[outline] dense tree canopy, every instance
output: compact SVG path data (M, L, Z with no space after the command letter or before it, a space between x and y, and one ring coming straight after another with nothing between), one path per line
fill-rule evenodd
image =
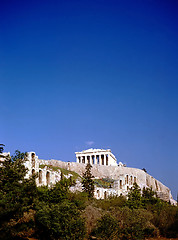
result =
M37 189L34 176L28 179L25 178L27 171L24 165L26 155L24 153L20 153L20 151L16 151L14 156L9 156L1 161L0 174L1 178L0 179L0 235L4 237L5 240L8 235L10 240L14 237L10 235L16 234L11 232L15 231L12 227L11 229L9 222L15 221L22 217L24 212L30 210L28 209L33 208L34 202L35 197L36 199Z

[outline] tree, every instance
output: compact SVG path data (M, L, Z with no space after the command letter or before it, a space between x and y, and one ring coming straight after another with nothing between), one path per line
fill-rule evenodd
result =
M150 212L144 209L131 209L127 207L119 208L117 212L114 208L112 215L113 216L117 219L120 229L120 234L119 239L124 240L136 240L145 239L145 237L152 237L155 228L151 223L153 216Z
M59 240L57 239L66 240L73 240L77 239L80 240L84 239L85 233L85 226L84 221L81 217L80 215L80 211L78 209L75 204L67 200L57 204L48 204L40 203L37 209L36 218L35 216L36 222L36 224L38 231L37 231L39 239L48 240Z
M91 170L92 166L88 163L86 167L86 170L84 174L83 175L83 179L82 184L84 192L86 192L87 193L89 198L93 197L94 195L94 181L92 180L93 176L92 177Z
M142 193L142 202L144 206L147 206L148 204L152 204L151 205L156 203L158 199L156 197L156 193L152 190L152 186L151 188L145 188L144 186Z
M4 144L0 144L0 154L3 153L4 147L5 145Z
M14 224L17 223L18 219L22 217L24 212L30 210L28 209L33 208L34 199L36 196L36 189L35 176L25 180L25 177L27 170L24 165L24 163L26 160L26 154L16 150L15 155L11 157L9 156L5 158L1 161L0 174L1 178L0 179L0 235L3 236L3 239L12 239L15 234L13 228L18 228ZM13 227L9 224L13 222ZM13 231L13 236L10 235Z
M52 204L56 203L54 204L62 203L60 202L68 198L69 192L70 180L65 178L63 179L55 184L55 185L50 188L47 187L49 186L44 186L38 187L38 200L39 202L43 202L45 204L46 202L50 204L52 203Z
M141 190L137 183L134 183L132 188L130 190L128 194L128 198L127 205L129 208L140 208L142 205L142 203Z

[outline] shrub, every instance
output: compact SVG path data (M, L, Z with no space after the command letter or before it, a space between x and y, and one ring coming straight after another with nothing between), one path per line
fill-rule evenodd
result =
M114 197L110 197L106 199L103 199L97 200L96 205L104 210L108 210L107 211L114 209L112 208L116 209L122 207L124 207L126 204L126 198L123 196L112 196Z
M38 235L40 239L46 240L50 239L51 240L59 239L64 240L73 240L77 239L80 240L84 239L85 233L85 229L84 222L80 215L80 213L76 206L74 204L67 201L65 201L60 204L55 204L47 205L41 204L38 209L36 215L36 225L38 229Z
M102 218L97 221L97 223L96 227L93 232L93 236L94 235L100 240L100 239L107 240L119 240L119 226L117 220L109 214L105 214Z
M97 221L97 220L101 218L101 210L97 208L92 205L88 205L85 209L83 213L83 218L84 216L87 232L87 234L90 235L90 234L95 227L96 227Z
M128 198L127 205L128 207L134 209L132 208L136 208L136 209L141 207L142 205L141 189L140 188L137 184L138 183L134 183L132 188L130 190L128 194Z
M124 207L117 211L112 213L118 221L119 222L120 230L121 232L120 237L122 240L126 239L130 239L134 240L143 239L146 237L149 237L154 235L154 233L156 230L154 226L151 222L153 216L151 213L144 209L129 209L128 207Z
M154 218L152 220L153 224L157 227L159 228L160 232L161 235L165 237L178 237L178 207L169 205L168 203L160 201L160 202L155 205L152 210Z

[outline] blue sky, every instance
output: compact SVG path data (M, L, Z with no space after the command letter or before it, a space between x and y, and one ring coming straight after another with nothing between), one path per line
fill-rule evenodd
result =
M84 1L80 0L64 1L0 1L0 74L1 92L0 97L1 105L0 122L1 126L0 137L0 142L6 145L5 150L12 152L17 149L24 151L35 151L40 158L47 159L53 158L68 161L75 161L75 151L79 151L89 148L110 148L117 158L131 167L146 168L148 172L171 189L175 199L178 191L177 185L178 169L178 32L178 1L110 1L96 0Z

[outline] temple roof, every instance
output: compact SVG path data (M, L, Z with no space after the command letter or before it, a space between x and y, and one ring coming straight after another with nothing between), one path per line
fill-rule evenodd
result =
M107 152L111 152L111 150L109 149L104 150L106 149L95 149L91 148L86 150L81 151L82 153L95 152L101 152L106 151Z

